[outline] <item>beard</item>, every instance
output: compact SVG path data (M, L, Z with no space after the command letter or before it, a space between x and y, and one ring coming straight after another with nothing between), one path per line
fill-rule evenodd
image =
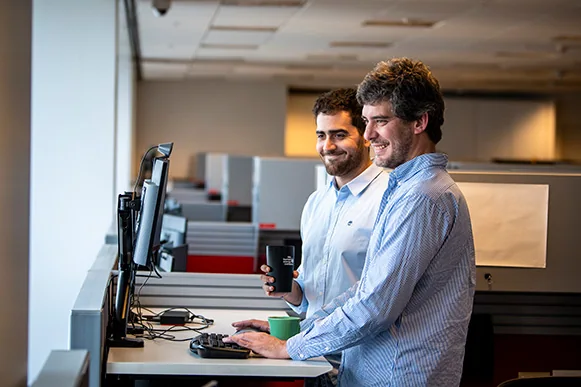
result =
M375 158L375 164L380 167L385 168L394 169L407 161L412 147L413 138L413 134L410 130L406 128L402 128L399 133L400 134L397 142L390 142L391 154L385 159Z
M342 150L337 149L331 152L327 152L319 155L321 158L328 174L332 176L342 176L350 173L361 166L363 160L366 155L364 142L362 139L358 144L357 149L350 152L346 152ZM348 155L346 159L329 161L325 159L325 156L332 155L344 155Z

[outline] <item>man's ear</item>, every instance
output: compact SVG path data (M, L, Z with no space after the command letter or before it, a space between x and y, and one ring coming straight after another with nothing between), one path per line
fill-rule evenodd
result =
M420 117L420 118L413 122L414 132L414 134L420 134L426 130L428 122L428 113L423 113Z

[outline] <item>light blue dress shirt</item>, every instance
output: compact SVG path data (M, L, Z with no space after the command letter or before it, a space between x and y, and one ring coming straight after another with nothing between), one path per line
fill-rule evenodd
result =
M311 194L304 207L301 219L301 236L303 243L302 263L298 269L299 275L297 281L303 292L303 299L299 306L289 305L298 313L304 313L308 317L359 281L365 260L365 256L383 193L387 187L388 175L383 169L373 164L358 176L338 190L333 178L329 185Z
M305 359L343 350L343 359L339 374L339 387L404 386L458 386L460 381L468 324L471 316L475 284L475 256L470 218L466 202L460 190L446 171L447 156L433 153L419 156L399 166L390 173L388 187L382 198L377 220L370 243L361 281L301 323L301 333L287 340L287 350L292 359Z

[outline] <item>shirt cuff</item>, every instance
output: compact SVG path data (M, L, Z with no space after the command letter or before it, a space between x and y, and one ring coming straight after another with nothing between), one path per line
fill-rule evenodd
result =
M308 302L305 296L304 288L302 282L297 280L295 280L299 286L301 288L303 297L302 298L301 303L297 306L285 301L290 308L297 314L306 313L306 312L308 308Z
M302 335L301 333L300 333L290 338L286 341L286 349L288 354L291 359L296 360L305 360L308 358L306 354L301 351Z

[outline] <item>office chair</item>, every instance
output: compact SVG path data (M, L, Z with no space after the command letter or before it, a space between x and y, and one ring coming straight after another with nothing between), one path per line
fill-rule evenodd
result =
M556 376L552 377L548 376L546 377L541 377L523 378L513 379L505 381L498 385L498 387L577 387L581 386L581 377L558 377Z

